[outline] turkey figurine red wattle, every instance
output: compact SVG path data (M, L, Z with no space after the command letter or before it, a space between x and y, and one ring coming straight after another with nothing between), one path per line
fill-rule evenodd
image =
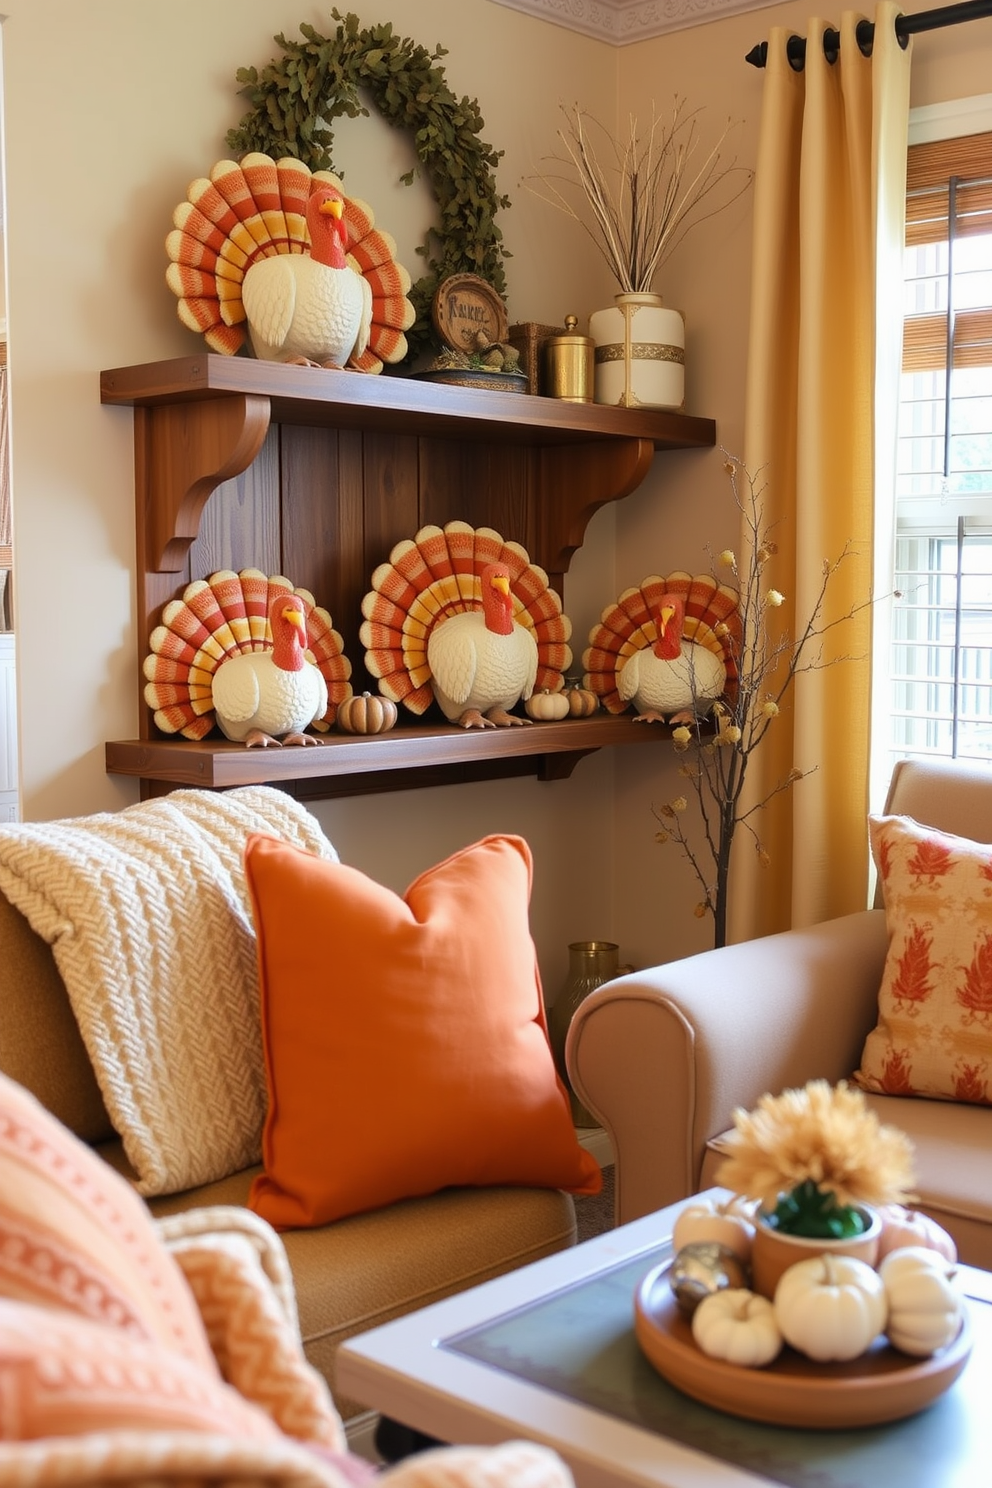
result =
M676 593L663 594L654 612L658 638L651 648L635 652L620 671L617 686L621 697L634 703L638 711L635 722L694 723L698 704L715 701L723 691L727 671L722 661L705 648L683 639L685 604Z
M273 644L271 650L246 653L228 658L218 668L212 680L212 700L217 723L228 740L245 743L246 747L264 747L270 744L310 745L320 741L303 731L327 709L327 685L319 670L305 655L307 635L305 611L295 594L276 595L268 612Z
M256 356L263 359L376 372L408 355L406 332L416 319L409 274L397 260L393 237L377 227L370 204L344 193L341 181L330 172L313 172L301 161L251 152L240 161L217 161L208 177L194 180L173 215L174 228L166 238L168 284L178 298L178 314L186 326L203 334L211 351L235 355L250 337Z
M255 356L263 359L339 368L363 353L368 343L373 299L368 283L348 265L345 250L347 234L343 221L344 197L329 183L314 184L307 205L306 219L310 238L310 254L280 254L258 260L245 274L242 296Z
M464 728L506 727L531 722L508 712L520 699L531 697L538 669L537 645L532 632L514 622L509 570L505 564L491 563L481 573L481 610L451 616L431 633L427 650L435 697L448 720Z
M633 702L638 722L693 723L737 682L736 653L740 629L737 595L708 575L692 575L679 571L665 576L651 575L640 586L626 590L603 613L599 624L590 632L590 646L584 654L585 685L597 693L608 712L621 712Z
M466 728L506 727L530 722L509 711L536 690L560 691L573 655L567 643L572 629L545 571L531 562L525 549L491 529L451 520L443 528L430 524L396 546L372 575L372 588L363 598L361 636L368 671L379 680L381 693L420 717L435 703L451 723Z
M653 649L655 656L662 660L673 661L680 655L681 651L684 621L684 603L678 595L668 594L662 596L657 618L658 638Z

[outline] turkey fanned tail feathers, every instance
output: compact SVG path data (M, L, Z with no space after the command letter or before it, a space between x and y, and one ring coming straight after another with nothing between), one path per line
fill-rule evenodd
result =
M163 732L197 740L208 736L216 722L214 679L227 659L272 651L269 607L276 594L295 594L305 610L308 654L326 684L327 705L322 717L312 719L312 726L323 733L333 725L339 704L352 694L350 664L343 654L341 636L334 630L330 614L316 605L312 593L294 586L283 576L268 577L257 568L238 571L223 570L187 585L181 597L164 606L160 623L150 635L150 652L143 662L145 703L154 711L154 723Z
M249 336L242 284L250 267L276 255L308 255L307 203L314 183L327 182L343 194L347 261L366 284L370 300L368 340L365 349L349 363L358 370L373 373L406 357L408 348L405 334L417 316L410 299L411 276L397 260L394 238L376 227L373 210L365 201L346 195L339 179L330 172L313 172L302 162L289 157L277 160L255 151L241 161L219 160L208 176L191 182L186 200L176 208L165 246L170 261L165 279L177 298L178 316L189 329L202 333L210 349L230 356L240 351Z
M378 679L381 693L420 717L436 700L443 710L442 689L431 667L444 654L447 686L469 705L482 708L489 696L504 695L508 678L494 675L501 662L490 661L490 675L476 673L477 658L466 648L461 657L462 681L454 687L449 679L458 672L451 653L460 649L457 626L448 634L445 627L456 617L473 616L469 626L482 630L482 574L489 564L506 564L515 627L531 639L511 646L511 705L538 690L560 691L573 655L567 643L572 629L544 570L531 562L525 549L492 530L454 521L443 526L426 526L396 546L372 576L372 588L363 598L360 638L369 672ZM495 636L495 642L509 641L508 637Z
M621 714L638 694L648 664L669 670L672 689L660 711L666 712L712 702L724 694L734 697L738 678L736 657L741 634L737 593L708 574L693 575L678 570L667 576L650 575L638 586L627 589L602 614L599 624L590 631L588 649L583 653L584 685L597 693L606 711ZM661 662L652 653L659 636L658 617L663 596L677 595L685 608L681 653L673 662Z

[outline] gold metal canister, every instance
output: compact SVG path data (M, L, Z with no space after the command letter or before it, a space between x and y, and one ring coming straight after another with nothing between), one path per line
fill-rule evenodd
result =
M592 402L594 397L594 343L590 337L576 333L577 317L569 314L565 319L565 334L548 337L542 347L543 395L567 401Z

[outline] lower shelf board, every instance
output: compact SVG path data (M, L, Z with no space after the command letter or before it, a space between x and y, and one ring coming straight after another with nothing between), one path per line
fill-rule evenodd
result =
M588 718L496 729L464 730L448 724L400 725L385 734L358 736L333 733L319 736L316 746L249 749L222 739L191 741L178 738L114 741L105 744L107 773L138 777L157 795L162 787L223 789L265 783L286 787L302 798L328 797L531 774L545 780L567 778L583 756L602 747L623 746L655 747L670 744L671 730L665 725L636 723L632 715L616 717L604 714Z

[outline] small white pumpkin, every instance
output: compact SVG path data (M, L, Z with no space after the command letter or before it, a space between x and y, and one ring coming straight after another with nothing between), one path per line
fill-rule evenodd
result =
M877 1211L884 1227L879 1242L878 1261L896 1249L904 1247L923 1247L934 1250L951 1263L957 1261L957 1249L952 1236L927 1214L896 1204L879 1207Z
M879 1266L879 1274L885 1289L888 1305L887 1336L895 1348L912 1356L928 1357L953 1341L960 1329L964 1306L963 1298L954 1285L955 1266L935 1250L921 1246L899 1248L888 1255Z
M525 712L534 721L560 721L569 716L569 699L563 691L554 692L546 688L532 694L524 703Z
M887 1298L881 1278L867 1262L826 1252L818 1256L794 1264L783 1273L775 1290L774 1309L777 1321L785 1340L800 1352L817 1361L850 1360L866 1352L874 1340L885 1328L887 1316Z
M783 1340L772 1303L758 1294L742 1288L729 1288L711 1294L703 1299L693 1311L691 1324L693 1336L700 1349L709 1356L747 1367L760 1367L772 1361L780 1352Z
M725 1202L702 1198L683 1209L676 1219L673 1228L673 1243L676 1253L686 1244L711 1242L725 1246L745 1262L749 1261L755 1226L749 1221L746 1210L737 1197Z

